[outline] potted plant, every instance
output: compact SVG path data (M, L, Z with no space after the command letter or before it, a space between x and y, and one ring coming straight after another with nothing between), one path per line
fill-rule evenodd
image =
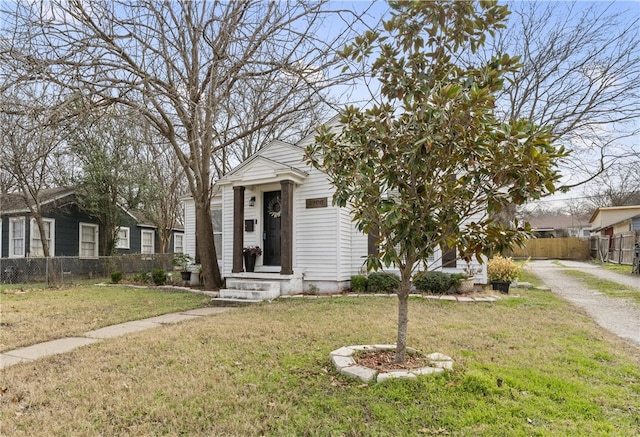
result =
M463 268L463 274L458 274L460 278L454 278L454 285L460 293L469 293L473 291L475 283L475 275L481 272L482 269L478 267L478 268L472 266L470 258L465 258L466 263L466 267Z
M243 247L243 253L245 265L245 270L248 272L253 272L255 268L255 264L257 256L261 255L262 251L260 247L256 246Z
M493 289L506 293L508 293L511 282L518 278L520 274L521 267L510 258L507 258L497 255L488 262L487 271L490 280L492 284Z
M190 256L186 254L177 254L173 260L173 264L180 267L181 275L183 281L189 281L191 276L191 272L188 267L193 263L194 259Z

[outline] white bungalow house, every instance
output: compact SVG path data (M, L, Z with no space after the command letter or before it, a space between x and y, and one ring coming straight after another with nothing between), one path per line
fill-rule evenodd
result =
M272 298L282 295L313 291L324 293L338 292L350 288L350 276L362 273L364 258L374 250L375 240L359 232L352 221L349 209L332 206L333 187L324 173L305 163L304 150L314 139L314 133L295 144L278 141L271 142L215 183L216 192L211 204L214 235L221 273L226 282L226 290L221 290L221 297ZM196 254L195 223L195 209L193 198L183 198L185 209L185 252L192 255ZM247 272L243 262L243 247L260 246L263 255L257 257L255 272ZM462 271L466 263L438 252L434 256L435 260L444 259L449 266L443 269L442 262L435 262L433 268L449 272ZM486 267L482 266L475 282L487 283Z

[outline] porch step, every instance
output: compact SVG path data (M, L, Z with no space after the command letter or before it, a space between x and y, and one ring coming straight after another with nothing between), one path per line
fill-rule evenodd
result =
M280 295L280 282L276 281L267 281L254 279L240 278L227 278L226 282L226 286L228 289L252 291L260 291L273 292L277 293L276 297Z
M219 292L219 298L224 299L241 299L251 301L257 301L272 300L277 298L281 295L279 290L262 290L240 289L228 288L226 289L221 289Z

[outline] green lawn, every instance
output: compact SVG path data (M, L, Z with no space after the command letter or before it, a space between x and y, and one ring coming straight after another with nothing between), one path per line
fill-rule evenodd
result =
M627 265L610 263L605 263L601 264L605 269L613 271L619 273L624 274L631 275L632 270L632 266L631 265Z
M469 304L410 299L408 345L427 352L439 351L455 359L455 371L444 375L366 384L338 375L329 362L328 353L342 345L395 342L397 304L394 298L359 297L279 300L98 343L70 353L4 369L1 382L0 435L78 435L299 436L421 436L425 435L522 436L636 436L640 428L640 350L620 341L547 291L516 289L519 298L506 299L494 304Z
M0 290L0 305L2 329L0 329L0 352L59 338L77 335L87 331L127 321L150 317L171 312L206 306L210 299L197 294L164 291L160 289L143 289L124 286L100 286L93 284L85 284L60 288L45 288L38 284L3 286Z

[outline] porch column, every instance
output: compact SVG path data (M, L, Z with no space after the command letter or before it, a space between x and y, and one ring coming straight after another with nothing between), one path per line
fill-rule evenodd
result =
M293 192L294 182L290 180L284 180L280 182L281 186L281 269L280 274L284 275L293 274L292 263L293 263L292 254L293 220Z
M379 252L378 245L378 227L376 226L375 228L371 230L368 234L368 243L367 254L370 256L377 256Z
M243 224L244 218L244 198L245 186L233 186L234 197L233 220L233 252L232 273L236 273L243 272L243 256L244 234Z

